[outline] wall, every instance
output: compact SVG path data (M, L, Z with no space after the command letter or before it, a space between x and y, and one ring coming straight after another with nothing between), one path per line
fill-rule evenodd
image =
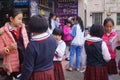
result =
M82 0L78 0L78 17L79 15L82 19L84 23L85 26L85 22L84 19L85 21L84 12L84 3L83 5L84 1Z
M87 14L87 24L86 22L87 26L91 26L92 24L92 18L91 14L97 12L102 12L103 14L103 20L101 21L105 21L104 20L107 16L108 13L112 14L108 17L110 17L114 20L115 24L115 28L118 30L120 30L120 25L116 25L117 13L120 13L120 0L86 0L87 2L87 8L86 6ZM85 13L84 12L85 8L84 4L85 6L84 1L85 0L78 0L79 4L78 2L79 6L78 4L78 16L79 14L82 18L84 22L85 25Z

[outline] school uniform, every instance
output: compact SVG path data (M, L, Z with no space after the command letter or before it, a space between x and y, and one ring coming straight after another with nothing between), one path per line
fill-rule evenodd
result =
M83 61L82 66L83 64L86 65L86 69L84 77L84 80L108 80L108 74L106 65L107 63L111 58L109 52L105 43L105 42L102 41L102 39L95 37L89 37L91 38L87 38L87 40L86 40L84 45L85 53L82 54L82 57L84 57L84 61L82 60Z
M30 80L28 79L33 80L54 80L53 64L53 59L54 55L57 45L56 41L53 37L53 36L47 33L42 33L42 34L35 36L32 37L31 41L28 45L26 49L25 56L23 64L21 79L22 80Z
M61 62L64 54L65 52L66 45L64 41L63 40L59 40L61 41L58 41L58 45L56 50L55 53L53 60L54 66L54 74L55 80L65 80L65 79L62 66Z
M109 35L106 33L105 32L102 38L106 43L110 53L111 57L111 59L107 65L108 69L108 73L111 75L112 74L117 74L118 73L117 70L117 66L115 58L116 58L116 49L114 50L112 50L110 44L110 40L116 36L117 36L117 32L113 30L112 31Z
M9 25L9 29L13 37L17 44L17 47L19 60L20 67L19 68L20 71L18 72L12 72L8 77L9 80L12 80L14 76L16 79L17 77L17 76L21 71L22 64L24 59L25 49L23 42L23 35L21 31L22 31L22 30L21 26L20 28L16 28L14 29L10 26Z

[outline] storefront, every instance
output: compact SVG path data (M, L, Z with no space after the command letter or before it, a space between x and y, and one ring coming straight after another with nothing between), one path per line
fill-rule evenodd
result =
M73 17L77 15L78 15L78 0L56 0L56 11L55 9L57 16L61 17L60 18L60 21L62 25L64 24L64 20L68 18L69 17Z
M12 6L12 0L0 0L0 27L4 25L5 22L7 17L8 17L8 13L10 9Z
M30 16L35 15L36 15L40 14L46 17L47 19L49 17L49 13L52 11L54 11L54 0L30 0Z
M8 18L8 14L11 8L12 9L13 7L17 8L20 8L23 12L23 21L26 25L27 27L29 16L29 0L0 0L0 27L3 26L6 21L6 18Z

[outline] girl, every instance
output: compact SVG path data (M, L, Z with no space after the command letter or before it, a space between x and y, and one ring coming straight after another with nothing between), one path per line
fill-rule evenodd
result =
M28 26L30 31L32 34L32 38L28 45L26 49L25 56L22 69L22 74L20 78L22 79L20 80L54 80L53 63L54 52L55 52L57 45L56 41L53 36L46 32L48 28L47 20L43 16L39 15L35 15L31 17L29 22L29 26Z
M67 20L66 19L65 25L63 27L63 35L64 33L63 37L65 42L67 46L66 45L65 56L65 60L69 61L69 54L70 46L72 38L71 34L70 36L71 27L69 26L71 26L71 22Z
M17 9L12 9L9 14L9 22L5 23L5 24L0 30L0 44L1 42L0 49L0 54L4 55L3 56L3 67L5 71L6 71L9 76L9 80L13 79L12 78L12 77L16 77L20 70L21 66L23 62L24 55L25 49L26 48L29 41L28 40L27 32L26 31L25 26L22 22L23 14L21 10Z
M50 13L49 16L49 20L48 18L49 24L49 26L48 31L51 35L53 31L56 26L55 22L56 24L55 17L56 19L56 14L54 13Z
M104 26L105 32L102 38L106 43L111 57L111 59L107 65L108 68L109 80L113 79L111 78L112 76L112 74L117 74L117 68L115 59L116 57L116 49L112 50L110 44L111 46L110 41L111 40L116 36L117 36L117 32L113 29L114 23L114 21L110 18L106 18L104 21Z
M82 47L84 43L84 31L83 22L79 16L76 16L74 19L74 24L71 31L71 36L72 34L73 39L71 43L70 53L70 57L69 68L66 70L71 71L72 71L73 64L74 60L74 53L76 53L76 70L79 71L80 69L80 58L82 50Z
M107 62L111 59L108 49L105 43L101 38L104 32L104 29L102 25L94 24L93 24L90 30L90 33L91 37L87 38L85 42L83 50L84 50L84 53L82 53L82 65L85 66L86 64L86 70L84 76L84 80L108 80L108 74L107 70L106 63Z
M56 15L55 22L55 27L60 27L61 23L60 25L60 18L57 16Z
M61 64L63 56L65 52L66 45L64 41L62 39L63 33L61 29L57 28L55 28L53 32L53 34L55 38L57 41L58 45L56 50L55 53L53 61L55 62L53 62L54 64L54 72L55 80L65 80L63 71L62 64Z

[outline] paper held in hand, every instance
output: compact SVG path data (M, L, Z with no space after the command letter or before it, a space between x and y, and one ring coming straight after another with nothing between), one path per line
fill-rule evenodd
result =
M120 46L120 43L118 43L119 38L120 37L116 36L114 37L111 39L110 39L109 43L110 41L111 48L113 52L116 48L116 47Z

